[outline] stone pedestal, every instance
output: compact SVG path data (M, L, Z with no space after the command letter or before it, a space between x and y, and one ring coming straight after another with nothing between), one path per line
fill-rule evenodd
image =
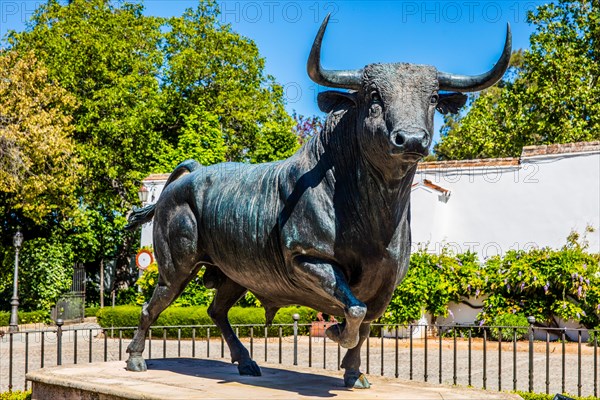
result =
M235 365L222 361L184 358L147 360L148 371L142 373L125 371L125 361L75 365L47 368L28 373L27 378L32 382L33 400L54 399L114 400L131 399L238 399L242 398L269 399L302 399L335 397L341 399L521 399L511 394L406 381L376 376L369 376L372 387L366 390L348 389L343 386L342 372L284 366L277 364L261 364L263 377L239 376Z

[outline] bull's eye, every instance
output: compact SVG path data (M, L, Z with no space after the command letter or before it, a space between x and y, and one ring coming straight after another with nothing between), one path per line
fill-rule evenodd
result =
M439 96L437 94L433 94L435 95L432 95L430 99L430 103L433 105L436 105L437 104L439 100Z
M370 95L372 103L382 104L382 100L378 92L376 91L372 91Z
M381 115L382 111L383 102L379 94L376 90L374 90L370 93L371 105L369 109L369 116L372 118L377 118Z

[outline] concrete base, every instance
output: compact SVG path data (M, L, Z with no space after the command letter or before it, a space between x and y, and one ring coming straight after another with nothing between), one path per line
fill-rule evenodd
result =
M28 373L26 378L32 382L33 400L52 399L118 400L127 399L238 399L242 398L273 399L336 397L342 399L522 399L517 395L497 392L405 381L377 376L369 376L372 387L366 390L348 389L343 386L342 372L294 367L261 363L263 377L239 376L236 366L223 361L184 358L147 360L148 371L143 373L126 371L124 361L66 366L47 368Z

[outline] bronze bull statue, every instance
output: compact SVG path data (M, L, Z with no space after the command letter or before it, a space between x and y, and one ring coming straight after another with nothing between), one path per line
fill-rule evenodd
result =
M127 369L141 372L147 368L142 354L148 329L162 311L175 300L203 266L205 287L217 289L208 313L223 334L241 375L260 375L261 371L234 333L227 318L228 311L249 289L262 302L268 325L280 307L295 304L302 305L343 318L343 322L328 328L327 337L348 349L341 365L345 370L344 380L347 387L369 387L368 381L360 373L360 347L370 331L370 323L383 314L395 289L408 271L410 252L410 190L417 163L427 153L432 140L434 111L455 112L465 104L466 96L458 92L479 91L497 83L509 65L511 50L510 25L501 57L492 70L478 76L467 76L438 72L435 67L402 63L369 65L359 70L325 71L320 64L321 42L329 17L322 24L313 44L307 67L310 78L320 85L351 90L322 92L318 97L319 108L328 114L324 128L287 160L262 164L224 163L205 167L192 160L184 161L172 172L157 203L134 211L127 228L132 229L154 217L153 240L160 278L151 300L143 309L138 329L128 348Z

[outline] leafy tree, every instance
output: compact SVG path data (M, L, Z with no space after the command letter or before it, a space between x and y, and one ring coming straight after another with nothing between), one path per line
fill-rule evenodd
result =
M143 8L140 4L124 3L118 7L105 0L72 0L65 6L55 0L51 0L37 9L24 32L10 32L9 41L15 51L33 51L47 67L49 78L57 82L77 99L78 105L73 113L74 137L77 143L77 153L85 167L79 192L86 202L104 204L106 208L120 210L129 206L137 191L138 183L150 166L152 152L161 146L161 136L152 129L161 116L159 90L157 78L162 57L157 45L161 38L159 19L142 15Z
M169 19L163 50L166 60L162 84L166 107L164 125L161 129L171 145L175 145L182 128L187 124L186 116L195 114L200 103L207 112L217 117L226 148L225 159L232 161L264 162L284 158L290 155L296 150L298 143L292 132L293 121L285 111L283 100L283 88L275 82L273 77L264 74L264 59L260 56L256 44L251 40L233 32L229 24L221 24L218 17L220 12L214 0L200 3L196 9L188 9L182 16Z
M183 115L182 120L183 125L177 138L176 146L166 149L164 153L158 155L158 164L163 171L171 171L183 160L192 158L204 165L209 165L225 161L226 152L227 148L219 125L219 120L217 116L206 111L200 106L196 106L189 114Z
M434 148L439 159L467 159L493 157L515 157L520 155L523 146L600 140L600 89L597 84L600 73L600 7L592 7L592 1L558 0L539 7L528 15L528 21L537 27L530 39L531 49L513 56L513 72L499 86L490 88L471 100L471 106L467 114L461 117L446 119L440 142Z
M72 137L73 128L68 113L75 105L75 99L62 88L49 80L46 70L31 52L20 54L14 51L2 51L0 55L0 197L4 211L17 210L22 216L40 224L50 215L73 209L76 204L76 199L73 193L78 182L78 175L81 171L75 155L75 144Z

